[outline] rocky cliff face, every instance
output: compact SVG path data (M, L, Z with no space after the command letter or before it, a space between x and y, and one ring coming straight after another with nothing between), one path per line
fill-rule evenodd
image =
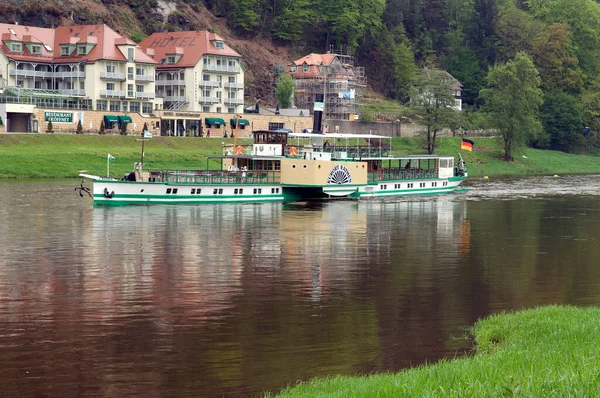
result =
M287 65L292 59L287 48L279 46L266 39L256 38L248 39L236 37L228 27L225 19L214 16L199 1L187 0L1 0L0 5L0 22L42 27L55 27L61 25L79 25L105 23L117 31L137 41L154 32L161 31L209 30L222 36L230 46L242 55L247 69L246 78L246 102L253 103L258 100L263 103L273 103L273 65Z

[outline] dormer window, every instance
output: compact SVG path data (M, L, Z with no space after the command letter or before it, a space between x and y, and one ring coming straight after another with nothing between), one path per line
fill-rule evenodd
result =
M291 68L291 72L293 73L297 72L297 66L295 65L294 64Z
M168 64L174 64L176 63L175 56L173 55L167 55L166 62Z
M303 67L303 72L308 72L309 68L310 67L306 64L304 64Z
M86 55L87 51L86 50L86 45L81 45L77 46L77 54L80 55Z
M215 41L215 47L219 49L224 49L224 42L222 41Z
M128 48L128 61L130 62L134 62L134 49L132 48Z
M61 46L60 51L61 56L66 56L70 55L70 51L69 46Z
M324 72L324 68L321 64L321 66L319 66L319 70L322 75Z
M31 53L33 54L40 55L42 53L41 46L42 45L32 45L31 48Z
M20 43L11 43L11 51L14 52L18 52L18 53L22 52L22 44Z

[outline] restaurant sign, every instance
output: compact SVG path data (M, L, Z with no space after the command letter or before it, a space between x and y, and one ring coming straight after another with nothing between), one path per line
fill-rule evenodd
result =
M44 114L45 119L44 119L46 122L72 124L73 122L73 113L71 112L62 112L50 111L46 111Z

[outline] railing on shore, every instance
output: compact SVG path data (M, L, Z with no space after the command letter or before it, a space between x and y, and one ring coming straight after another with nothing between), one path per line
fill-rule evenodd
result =
M383 181L400 180L411 180L426 179L437 178L439 174L438 170L426 170L412 169L408 170L402 169L386 169L375 172L370 172L368 176L369 182Z
M280 183L280 171L275 171L251 170L245 171L230 171L208 170L180 170L176 171L162 170L151 170L149 176L149 182L162 182L186 184L257 184Z

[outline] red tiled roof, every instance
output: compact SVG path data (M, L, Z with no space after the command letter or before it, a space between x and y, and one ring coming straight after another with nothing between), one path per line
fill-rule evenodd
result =
M317 66L322 65L326 66L330 65L335 58L335 54L316 54L312 53L305 56L295 61L294 60L294 64L299 66L305 63L308 65L315 65Z
M225 41L218 35L205 31L164 32L154 33L138 44L144 49L154 49L154 55L153 59L158 62L166 59L167 54L179 54L182 49L182 56L176 64L165 64L157 65L158 69L189 67L195 66L201 59L203 55L208 54L236 57L241 57L238 53L225 44L223 49L216 48L214 44L215 40Z
M3 40L14 40L25 41L25 37L29 37L32 42L44 44L41 55L31 55L24 45L22 53L13 53L1 42L0 48L7 57L22 61L40 61L60 63L65 62L78 62L85 61L92 63L101 60L127 61L126 57L117 46L124 45L136 45L133 41L125 38L104 24L79 26L63 26L53 29L7 24L0 24L0 31ZM60 56L60 44L83 44L85 43L96 44L87 55L81 56L76 55L76 50L71 56ZM152 64L157 63L146 55L138 46L135 55L135 62ZM15 36L9 31L14 30Z

